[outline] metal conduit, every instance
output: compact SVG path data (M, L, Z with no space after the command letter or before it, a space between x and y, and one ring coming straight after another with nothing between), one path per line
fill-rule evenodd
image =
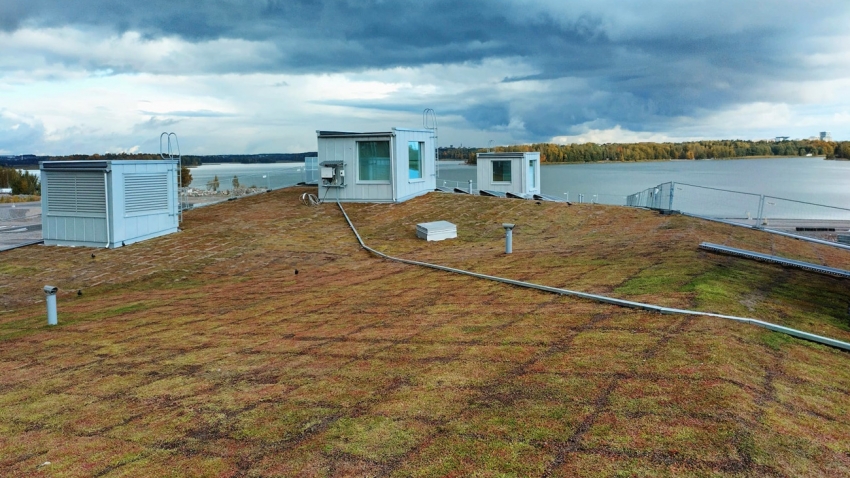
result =
M20 244L16 244L11 246L5 247L0 248L0 252L3 252L15 249L32 245L41 244L45 241L43 239L41 240L36 240L25 242Z
M850 245L842 244L810 237L798 235L762 227L749 225L718 218L714 218L690 213L680 212L678 213L684 216L692 217L709 221L756 230L804 241L838 248L848 250L850 250Z
M337 202L338 206L361 246L369 252L385 259L406 264L420 266L507 284L544 291L556 294L577 297L613 305L650 311L666 314L672 314L720 318L754 325L799 338L850 351L850 343L754 319L712 313L665 307L565 289L546 286L483 274L412 260L393 257L368 247L364 242L345 211L341 203Z
M757 226L753 226L736 222L729 220L711 217L695 214L678 211L676 212L681 215L724 224L775 234L803 241L815 243L829 246L847 250L850 250L850 245L847 245L838 243L780 231Z
M778 256L763 254L751 251L724 246L716 244L703 242L698 248L713 252L721 253L738 257L790 267L798 268L803 270L832 276L842 278L850 278L850 271L789 259L783 258Z

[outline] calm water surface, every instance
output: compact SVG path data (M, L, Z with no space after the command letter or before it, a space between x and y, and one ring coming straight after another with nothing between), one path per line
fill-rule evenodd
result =
M240 186L270 187L274 189L295 184L304 180L304 163L244 164L235 163L209 164L190 168L193 177L191 187L199 189L206 189L206 184L217 176L220 184L219 190L228 190L232 187L233 177L238 178Z
M581 193L588 203L595 194L599 203L624 204L625 196L669 181L773 196L841 207L850 207L850 161L829 161L816 157L791 158L625 163L554 164L544 164L541 171L541 189L544 194L564 197L566 192L574 202ZM440 166L440 178L466 183L468 179L476 180L475 167L455 163Z
M544 194L563 197L568 193L570 200L576 201L580 193L588 203L595 196L598 203L623 204L626 196L668 181L760 194L841 207L850 207L850 161L828 161L818 157L795 157L791 158L624 163L544 164L541 171L541 187ZM277 188L294 184L303 180L304 163L242 164L223 164L210 164L192 168L192 187L203 189L213 177L218 176L221 190L230 189L234 175L242 185ZM476 167L456 162L440 162L439 180L456 181L466 186L468 179L476 180Z

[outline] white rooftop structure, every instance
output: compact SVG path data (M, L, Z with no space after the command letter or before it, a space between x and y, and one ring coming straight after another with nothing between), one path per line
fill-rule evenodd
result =
M477 154L477 181L479 190L513 194L517 196L526 197L536 194L540 194L540 152L490 152Z
M386 132L351 132L317 131L319 175L318 188L319 197L324 200L346 202L402 202L436 189L436 139L434 130L393 128Z
M114 248L159 236L176 232L179 224L179 200L177 190L178 160L107 160L103 161L46 161L40 163L42 187L42 232L45 245L80 246Z

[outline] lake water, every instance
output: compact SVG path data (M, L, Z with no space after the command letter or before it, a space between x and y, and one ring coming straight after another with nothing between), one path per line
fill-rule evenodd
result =
M193 179L190 186L199 189L206 189L206 184L217 176L219 180L219 190L228 190L232 188L233 177L237 178L241 186L270 187L274 189L295 184L304 180L304 163L241 164L237 163L223 163L221 164L208 164L190 168Z
M850 161L828 161L818 157L795 157L791 158L623 163L545 164L541 170L541 191L548 195L563 197L568 193L570 200L577 201L580 193L587 203L596 195L597 202L611 204L624 204L626 196L668 181L759 194L840 207L850 207ZM476 180L475 167L457 163L440 165L440 179L461 182L465 188L469 179Z
M819 157L794 157L788 158L696 161L676 161L623 163L544 164L541 170L541 189L544 194L567 198L576 202L580 193L586 202L593 200L608 204L623 204L627 195L670 181L681 183L760 194L839 207L850 207L850 161L827 161ZM278 188L295 184L304 180L304 163L245 164L226 163L222 164L208 164L191 168L193 178L191 186L203 190L208 182L218 175L221 190L230 189L233 177L237 177L241 185ZM442 161L438 179L448 181L447 186L461 185L466 188L469 179L476 181L476 167L456 162Z

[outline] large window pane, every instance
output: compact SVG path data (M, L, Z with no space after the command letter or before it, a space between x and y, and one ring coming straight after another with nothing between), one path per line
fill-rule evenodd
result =
M529 181L529 186L532 190L537 187L536 182L536 160L530 160L528 169Z
M492 161L493 175L493 182L511 182L511 161Z
M364 142L358 142L359 181L389 181L391 176L390 161L390 148L389 141L368 141Z
M422 179L422 151L424 148L424 143L411 141L409 143L409 179Z

